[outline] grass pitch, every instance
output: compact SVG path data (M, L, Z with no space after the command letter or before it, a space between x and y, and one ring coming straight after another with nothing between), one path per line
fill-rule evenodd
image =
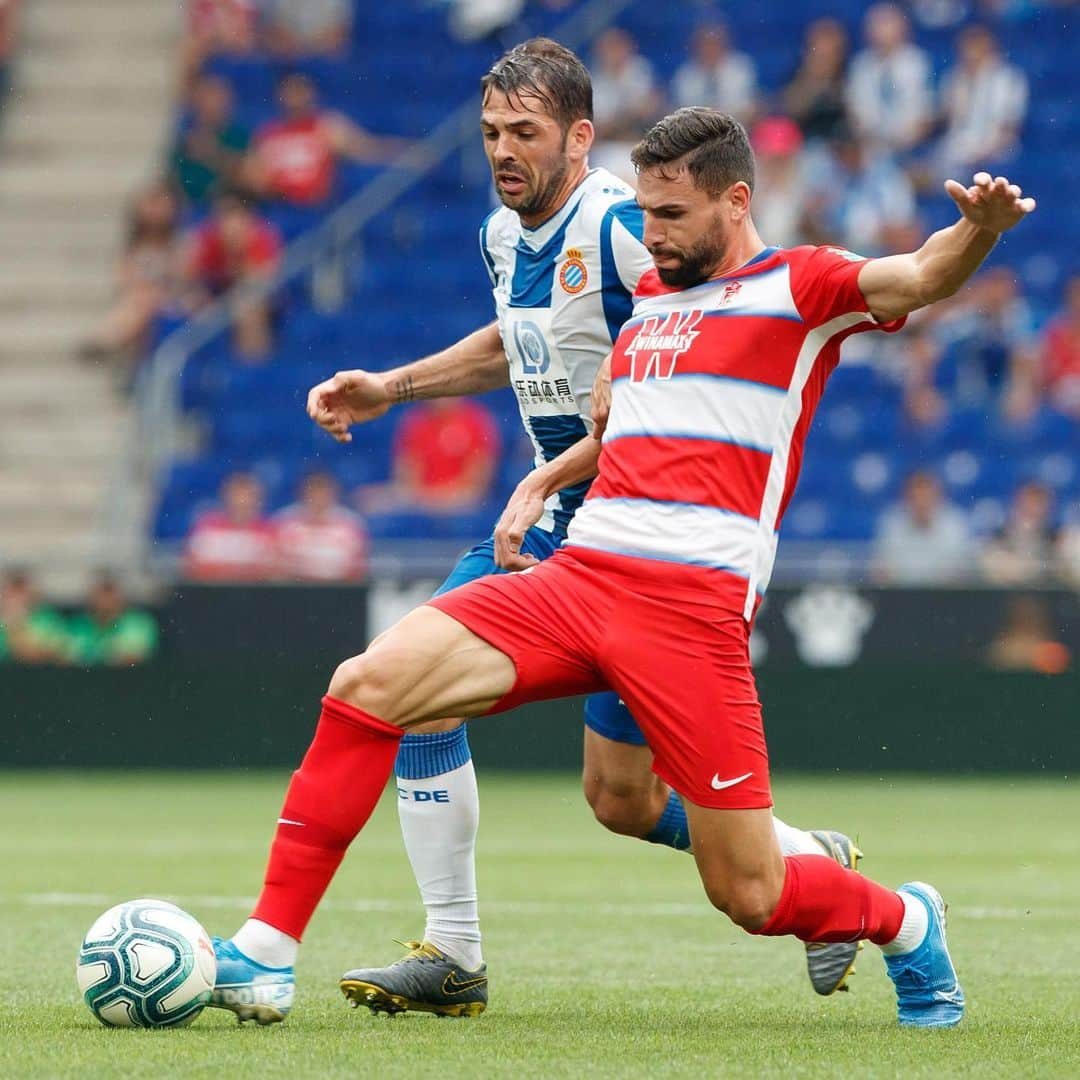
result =
M209 1009L186 1031L103 1030L80 1002L73 975L76 948L92 918L114 902L146 894L174 898L216 933L230 933L249 910L286 779L282 774L0 774L0 1077L290 1077L591 1077L1080 1076L1080 783L1060 780L781 779L775 784L778 812L791 823L855 832L866 852L865 871L890 885L916 876L937 884L951 905L951 944L970 1003L965 1023L952 1032L901 1031L896 1027L893 992L876 949L863 951L851 993L821 1000L810 991L798 942L747 937L706 906L688 856L610 835L593 823L573 778L481 774L480 897L493 996L487 1014L458 1022L417 1015L389 1019L347 1009L335 982L345 967L394 960L401 952L391 939L419 936L423 921L389 797L358 841L310 929L299 969L298 1005L284 1026L238 1028L229 1014Z

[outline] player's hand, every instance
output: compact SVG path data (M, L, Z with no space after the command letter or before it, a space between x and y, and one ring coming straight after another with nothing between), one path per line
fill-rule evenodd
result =
M505 570L520 571L538 563L538 559L533 555L520 551L527 531L540 520L544 511L544 497L528 476L515 490L501 516L494 533L494 548L496 564Z
M1003 175L992 179L986 171L974 174L972 186L966 187L954 180L945 180L945 189L966 219L983 229L1000 234L1010 229L1036 208L1035 198L1023 197L1020 187L1010 183Z
M392 403L382 376L359 369L335 374L332 378L317 385L308 393L307 414L321 427L338 441L344 443L352 441L348 429L353 424L374 420L387 412Z
M598 370L594 383L591 395L591 408L593 423L592 436L599 441L605 431L611 404L611 354L609 353Z

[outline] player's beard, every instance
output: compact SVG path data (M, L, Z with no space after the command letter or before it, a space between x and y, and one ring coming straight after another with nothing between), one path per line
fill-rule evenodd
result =
M665 287L684 289L690 288L708 280L723 261L727 247L721 224L717 219L713 224L708 233L685 251L668 248L652 249L650 254L679 258L679 265L667 268L656 267L658 275Z
M521 216L542 218L549 215L552 211L569 171L569 163L564 156L560 156L555 166L534 192L525 191L519 196L509 197L503 194L496 185L497 194L504 205L513 210Z

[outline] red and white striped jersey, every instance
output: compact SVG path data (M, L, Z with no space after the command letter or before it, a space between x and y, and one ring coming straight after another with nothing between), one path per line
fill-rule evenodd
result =
M866 329L899 330L903 320L880 325L870 313L856 281L863 259L839 248L805 246L787 250L768 248L734 273L682 291L662 286L655 269L644 274L635 293L633 313L617 337L612 360L612 404L595 482L570 526L566 543L621 555L708 568L707 580L749 620L772 574L780 523L799 475L805 438L828 377L838 363L840 346L847 336Z

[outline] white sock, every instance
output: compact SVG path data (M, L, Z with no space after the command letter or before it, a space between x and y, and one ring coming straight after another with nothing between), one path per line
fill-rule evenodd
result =
M825 851L810 833L793 827L774 816L774 828L783 856L807 854L826 855Z
M483 964L478 909L475 864L475 844L479 819L479 800L475 774L463 726L452 732L429 735L406 735L397 759L398 809L403 838L426 912L424 939L471 972ZM435 772L441 766L452 766Z
M275 968L292 967L295 963L300 942L290 936L262 921L253 918L247 920L233 936L231 940L245 956L266 967Z
M893 956L910 952L922 944L928 932L929 916L926 907L918 898L905 892L899 893L905 907L905 912L899 933L892 941L880 946L884 955Z

